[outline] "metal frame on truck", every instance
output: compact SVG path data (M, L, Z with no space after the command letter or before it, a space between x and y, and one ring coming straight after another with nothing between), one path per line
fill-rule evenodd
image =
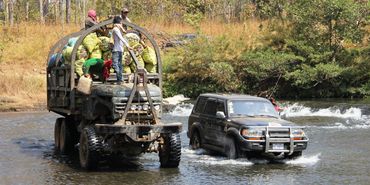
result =
M85 37L89 34L105 26L109 25L113 23L113 19L109 19L91 27L88 29L75 33L66 36L54 45L50 50L47 61L49 61L53 54L59 54L55 63L57 65L61 60L61 56L63 48L68 42L69 39L75 37L79 37L73 49L72 53L71 64L64 64L65 66L55 66L52 68L47 67L47 106L48 110L52 111L65 116L68 115L78 114L80 113L76 108L76 75L74 71L74 65L73 65L76 60L77 51L78 47L82 42ZM156 79L158 87L162 89L162 63L160 55L160 51L158 46L154 39L147 30L135 24L125 21L124 24L138 31L142 34L149 40L152 45L154 49L156 54L158 74L149 74L151 80ZM134 56L134 60L137 64L137 60L134 54L130 50L130 54L133 58Z

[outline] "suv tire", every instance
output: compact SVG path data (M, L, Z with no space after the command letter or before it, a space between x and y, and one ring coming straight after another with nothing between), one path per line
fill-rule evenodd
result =
M201 148L201 139L198 131L196 129L191 136L189 144L191 147L191 149L196 150Z
M236 146L235 141L232 137L227 136L226 138L225 145L225 153L228 159L237 159L238 157L238 151Z

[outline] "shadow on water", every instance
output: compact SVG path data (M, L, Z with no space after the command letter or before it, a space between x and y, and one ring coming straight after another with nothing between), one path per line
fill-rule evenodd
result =
M54 142L53 140L49 140L33 138L21 137L23 138L12 139L12 142L20 147L20 151L25 154L34 157L38 157L49 162L66 165L67 166L75 171L87 171L80 167L79 160L79 154L77 149L74 150L65 155L58 152L55 148ZM138 157L132 158L125 158L121 156L116 155L112 155L110 158L106 157L99 162L99 168L92 171L105 172L139 172L144 170L144 166L140 162Z

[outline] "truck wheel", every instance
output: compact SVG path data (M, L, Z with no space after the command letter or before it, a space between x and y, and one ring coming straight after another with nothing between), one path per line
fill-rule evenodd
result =
M167 135L163 136L163 144L159 145L159 155L161 166L162 167L167 168L174 167L178 167L181 157L181 142L180 135L178 134L169 134L171 135Z
M190 142L191 143L189 143L192 149L195 150L201 148L201 141L198 131L193 131L195 132L191 135Z
M62 120L65 118L57 118L55 122L54 131L54 135L55 149L58 153L59 152L60 144L60 132Z
M285 158L289 159L296 159L302 156L302 151L298 151L294 152L290 155Z
M82 130L80 137L79 154L80 164L82 168L90 170L91 169L95 169L97 166L99 158L99 153L102 147L102 141L96 135L94 128L90 126L87 127Z
M224 149L225 147L225 153L228 159L237 159L238 157L238 151L236 146L235 141L234 139L230 137L226 137L225 145Z
M73 126L69 121L66 121L69 119L62 118L61 121L60 131L59 140L59 150L62 154L66 154L69 152L73 151L74 146L76 143L73 136L74 135Z

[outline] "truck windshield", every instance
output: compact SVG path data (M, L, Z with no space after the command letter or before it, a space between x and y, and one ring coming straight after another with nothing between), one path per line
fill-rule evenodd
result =
M241 100L240 100L233 100L228 102L228 108L230 117L274 117L278 119L279 115L270 102L264 101Z

